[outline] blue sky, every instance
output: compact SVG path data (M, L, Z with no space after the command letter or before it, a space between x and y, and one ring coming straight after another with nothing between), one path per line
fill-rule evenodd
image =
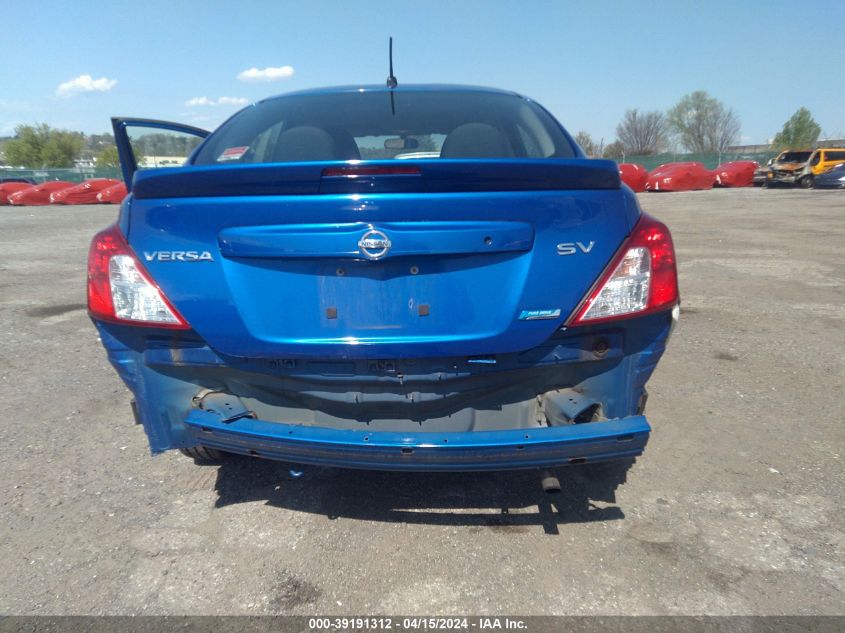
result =
M142 2L49 2L5 0L0 41L0 135L11 134L15 124L38 122L91 133L108 131L111 115L141 116L178 121L212 129L244 103L291 90L335 84L382 83L387 73L387 36L394 35L396 74L400 82L466 83L512 89L533 98L551 110L573 134L583 129L607 143L614 139L616 125L627 108L667 110L685 93L702 88L734 109L741 118L743 143L765 143L800 105L809 108L827 136L845 136L845 50L841 31L845 22L845 2L716 1L632 2L429 1L282 2L242 0L238 2L146 0ZM275 81L243 81L237 77L251 68L252 80L275 74Z

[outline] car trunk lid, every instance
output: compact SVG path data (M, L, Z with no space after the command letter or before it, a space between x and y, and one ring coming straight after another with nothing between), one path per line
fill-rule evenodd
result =
M161 173L138 172L134 183L129 241L165 294L200 335L220 353L244 357L285 358L398 358L491 355L525 350L541 343L561 326L593 284L629 232L638 211L622 188L614 162L578 160L420 161L400 174L338 176L337 165L323 163L226 167L188 167Z

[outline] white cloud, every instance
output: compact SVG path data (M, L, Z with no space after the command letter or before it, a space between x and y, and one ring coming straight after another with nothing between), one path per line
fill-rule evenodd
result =
M206 106L211 106L216 105L215 101L209 99L205 96L191 98L185 102L185 106L189 107Z
M185 102L185 106L190 107L211 106L215 106L219 105L224 106L243 106L249 103L248 99L244 97L234 97L222 96L216 99L210 99L205 96L191 98Z
M241 72L237 75L237 79L244 82L256 83L261 82L272 82L290 78L294 75L295 71L292 66L282 66L280 67L268 67L263 69L259 69L255 67L250 68Z
M229 97L223 96L218 98L217 103L218 105L222 105L243 106L248 104L249 100L244 97Z
M110 90L117 84L117 80L104 77L95 80L91 75L83 74L71 80L60 84L56 91L56 95L60 97L69 97L80 93L89 92L106 92Z

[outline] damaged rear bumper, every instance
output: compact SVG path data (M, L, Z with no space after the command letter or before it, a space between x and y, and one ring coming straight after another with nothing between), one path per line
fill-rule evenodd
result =
M634 457L641 454L648 440L650 427L645 417L638 415L606 421L531 429L463 432L376 432L284 424L243 417L229 422L213 412L196 409L190 412L185 421L189 433L198 444L226 451L304 464L380 470L471 471L533 468Z

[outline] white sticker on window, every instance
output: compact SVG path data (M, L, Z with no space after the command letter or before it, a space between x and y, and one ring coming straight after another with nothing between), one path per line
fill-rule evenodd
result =
M247 151L250 148L247 146L241 146L235 147L228 148L224 150L217 160L218 162L227 161L232 161L240 159Z

